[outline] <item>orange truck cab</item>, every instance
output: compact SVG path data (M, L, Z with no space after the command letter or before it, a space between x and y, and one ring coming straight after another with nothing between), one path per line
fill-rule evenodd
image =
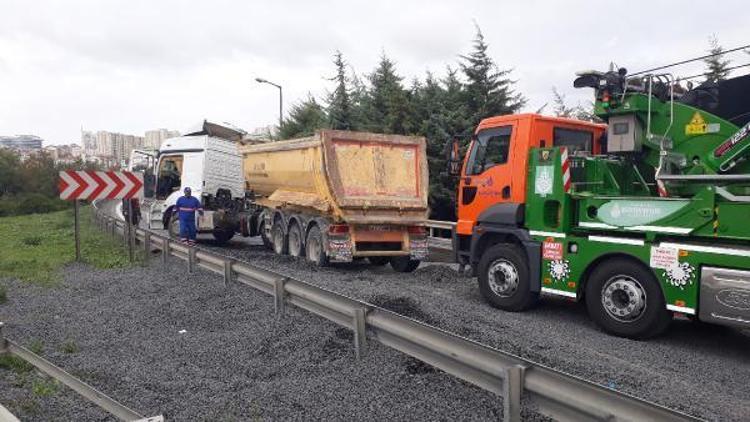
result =
M488 232L513 235L517 239L527 238L523 224L526 199L529 155L532 148L565 146L570 154L583 153L599 154L601 150L601 143L606 125L563 118L549 117L536 114L514 114L483 119L476 130L469 149L464 159L459 181L457 198L458 218L453 240L457 263L471 265L474 276L483 251L489 244L483 245L483 239L488 239ZM533 256L539 256L538 243L530 241L528 246L523 245L531 263L539 260ZM531 269L532 279L538 279L538 269Z

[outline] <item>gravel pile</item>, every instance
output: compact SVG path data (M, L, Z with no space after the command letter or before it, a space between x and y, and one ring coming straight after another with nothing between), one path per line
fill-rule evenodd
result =
M491 308L480 296L475 279L457 275L455 265L424 264L412 274L396 274L388 266L378 267L361 262L321 269L313 267L302 260L286 256L278 256L264 249L257 240L237 238L228 247L218 248L204 242L204 247L276 272L305 281L354 298L370 302L542 364L639 397L710 420L747 421L750 410L750 330L741 330L676 321L665 336L653 340L641 342L609 336L598 330L589 319L584 306L554 297L545 298L537 308L523 313L510 313Z
M234 282L224 291L220 277L203 271L187 276L184 263L174 259L166 270L153 261L152 267L102 271L79 265L67 267L61 287L42 288L10 280L0 280L8 289L8 301L0 306L0 320L7 322L4 334L25 346L41 345L43 356L131 408L146 415L162 414L170 421L285 420L499 420L501 416L501 399L372 341L363 361L355 361L351 332L296 308L288 308L284 317L275 318L271 297ZM32 381L23 377L43 378L0 368L0 401L24 421L114 420L62 385L51 395L32 394ZM383 297L381 304L404 310L412 309L412 317L423 318L418 300ZM361 269L347 274L368 279Z

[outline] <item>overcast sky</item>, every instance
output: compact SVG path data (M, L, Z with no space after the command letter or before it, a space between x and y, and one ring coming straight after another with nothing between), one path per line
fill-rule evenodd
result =
M592 92L571 89L574 72L584 69L604 69L612 61L633 71L703 54L710 34L716 34L725 49L750 43L747 1L597 1L371 1L135 1L82 1L0 0L0 135L34 133L53 143L80 142L80 128L142 134L145 130L164 127L183 131L204 117L230 122L249 130L278 121L278 90L253 81L258 75L283 85L286 109L309 92L321 99L331 87L332 55L338 48L357 73L371 72L382 51L397 63L398 72L408 81L429 71L442 76L446 65L457 65L458 55L469 52L475 32L473 20L480 25L490 46L489 52L501 68L513 68L518 90L529 99L527 109L533 111L549 101L553 85L568 95L570 102L587 101ZM681 68L677 73L686 76L702 71L698 64ZM731 55L735 65L750 62L750 54Z

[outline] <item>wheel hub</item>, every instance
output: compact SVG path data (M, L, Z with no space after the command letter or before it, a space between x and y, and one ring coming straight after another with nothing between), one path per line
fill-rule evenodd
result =
M626 275L619 275L609 279L605 284L602 293L602 303L607 313L613 318L622 322L632 322L637 320L643 315L646 308L646 294L645 290L638 280Z
M519 282L519 275L515 265L508 261L503 259L493 262L488 271L488 276L489 286L493 293L499 296L506 297L511 296L517 290Z

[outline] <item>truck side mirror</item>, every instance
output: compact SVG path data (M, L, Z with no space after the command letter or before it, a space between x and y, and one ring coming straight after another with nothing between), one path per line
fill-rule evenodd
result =
M459 176L461 169L460 144L458 139L455 138L445 144L445 152L447 167L447 173L451 176Z

